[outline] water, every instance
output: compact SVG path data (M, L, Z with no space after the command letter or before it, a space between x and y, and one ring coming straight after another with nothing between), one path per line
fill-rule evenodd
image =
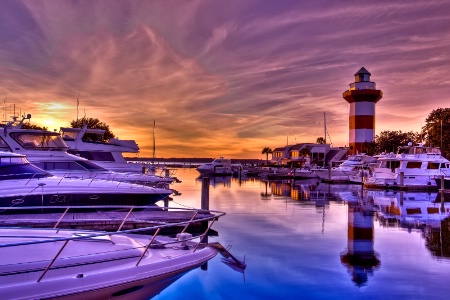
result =
M306 190L312 198L316 197L318 201L302 200L302 192L293 191L289 184L266 183L256 179L239 181L235 178L211 178L210 193L210 208L228 213L212 226L220 235L209 239L225 246L232 245L231 253L240 259L245 259L247 267L244 273L235 271L221 261L220 254L208 262L206 271L199 268L186 274L153 299L360 299L450 299L450 285L446 283L450 277L450 234L443 230L428 231L416 220L416 227L385 226L376 215L364 214L365 207L357 204L363 194L368 199L368 193L362 193L361 187L353 185L322 185L311 192L305 183ZM172 186L183 194L174 198L172 205L177 206L200 207L201 191L201 181L197 180L198 174L194 169L179 169L177 175L183 182ZM412 206L429 205L435 194L406 193L399 200L399 194L378 192L369 195L381 203L383 211L393 209L390 204L400 200L403 206L411 205L412 198L416 199ZM323 199L323 194L333 194L333 200ZM345 264L346 257L350 262Z

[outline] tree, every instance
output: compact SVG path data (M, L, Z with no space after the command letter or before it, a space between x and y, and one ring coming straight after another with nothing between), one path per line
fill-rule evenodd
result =
M37 125L31 124L27 122L24 122L21 126L22 129L26 129L41 130L46 130L47 132L48 128L46 127L42 127Z
M364 142L363 145L364 153L371 156L375 155L379 152L377 146L376 142Z
M267 147L263 148L263 149L261 153L264 154L266 154L266 166L268 163L268 154L274 153L273 152L273 150L271 148Z
M71 127L74 128L82 128L84 124L87 124L88 128L95 129L100 129L105 130L105 135L101 136L94 134L85 134L83 138L83 140L88 141L99 141L103 142L110 141L108 140L115 137L115 136L107 124L100 121L99 119L95 118L89 118L83 117L82 119L74 120L70 122Z
M449 158L450 156L450 108L439 108L432 111L428 116L422 129L425 135L427 143L425 144L436 147L441 147L441 152L444 157Z
M321 144L325 144L326 141L324 137L319 137L316 139L316 143Z
M400 130L398 131L384 131L375 137L376 151L377 153L384 152L388 152L386 153L392 152L396 153L399 146L404 146L408 144L408 142L412 142L414 145L420 142L420 133L409 131L411 132L403 132Z

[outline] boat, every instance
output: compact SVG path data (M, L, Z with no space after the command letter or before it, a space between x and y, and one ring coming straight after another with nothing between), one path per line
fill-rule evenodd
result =
M212 224L212 222L225 214L221 212L212 212L207 216L194 220L195 215L194 216L190 221L186 222L144 227L136 229L121 230L113 232L66 229L58 227L58 223L52 228L0 227L0 294L3 299L51 299L55 298L76 299L150 299L189 271L203 265L218 254L217 245L210 246L204 241ZM188 226L195 222L211 222L207 229L196 235L188 233ZM173 238L162 236L159 232L172 228L178 232Z
M277 180L288 179L293 178L291 174L291 169L282 167L281 168L275 167L263 167L264 171L259 173L258 176L261 180Z
M410 142L407 146L401 146L396 154L392 153L384 155L378 159L378 163L364 184L365 187L376 188L393 188L416 189L438 189L435 179L442 175L450 174L450 162L442 156L439 148L435 147L429 147L422 144L414 145Z
M202 176L205 175L232 175L233 171L231 161L230 159L226 159L222 157L214 159L211 163L207 163L203 164L196 168L196 169Z
M339 166L330 168L314 168L313 171L317 174L319 178L329 181L349 181L351 176L357 175L361 169L367 168L371 164L375 163L377 160L377 158L362 153L358 154L351 155L343 162Z
M295 168L295 169L288 173L290 175L295 178L317 178L319 177L317 173L315 172L310 168Z
M31 118L31 114L26 117L23 117L21 121L17 122L16 118L4 127L4 134L0 136L0 151L12 151L12 152L26 155L29 161L39 167L57 176L61 177L97 179L110 180L168 188L168 185L175 181L173 178L140 173L120 172L115 172L104 168L84 158L66 152L69 148L59 133L45 130L27 129L22 128L23 121Z
M135 140L124 140L113 138L106 142L102 142L100 138L103 137L106 131L102 129L96 129L88 128L86 123L82 128L76 128L60 127L60 133L63 139L69 148L67 152L71 154L85 158L106 169L117 172L136 172L141 173L150 167L151 171L155 170L148 164L128 163L124 157L123 153L139 153L140 149ZM86 134L95 135L99 137L97 142L85 139Z
M121 204L134 205L150 205L166 198L172 194L172 191L167 189L150 187L122 182L108 181L96 179L85 179L57 177L41 169L30 163L24 155L0 151L0 206L8 207L9 206L43 206L74 205L117 205Z

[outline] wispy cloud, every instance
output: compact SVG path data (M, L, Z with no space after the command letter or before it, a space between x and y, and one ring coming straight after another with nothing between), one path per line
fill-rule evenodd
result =
M32 122L50 126L67 126L76 116L76 97L80 99L80 114L98 118L107 123L120 138L137 140L142 149L142 156L150 155L153 120L157 123L157 156L179 156L212 157L220 155L235 157L261 157L261 148L282 146L287 141L310 142L323 135L323 112L327 115L328 129L334 145L341 146L348 144L348 104L341 98L357 70L364 65L372 74L372 78L385 95L377 105L376 131L397 129L405 131L418 130L432 109L448 106L450 57L450 15L450 4L441 0L425 1L281 1L198 0L194 1L1 1L0 6L0 67L0 89L9 115L11 103L16 104L17 111L33 114Z

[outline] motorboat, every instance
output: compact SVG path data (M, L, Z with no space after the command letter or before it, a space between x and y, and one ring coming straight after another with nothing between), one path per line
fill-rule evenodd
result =
M63 139L69 148L67 152L71 154L85 158L106 169L117 172L134 172L143 173L141 172L150 166L148 164L128 163L122 153L139 153L140 149L135 140L123 140L115 138L111 138L106 142L101 141L106 131L102 129L96 129L88 128L86 123L82 128L76 128L60 127L60 133ZM92 140L85 139L86 135L96 136L98 139Z
M0 135L0 151L9 151L26 155L30 162L47 171L57 176L61 177L82 178L110 180L163 187L168 188L168 185L175 180L172 178L140 173L120 172L115 172L104 168L82 157L68 153L69 147L62 138L59 133L45 130L29 129L22 129L22 125L24 120L31 118L31 114L19 121L18 123L16 119L4 126L4 134Z
M89 205L117 205L121 204L136 205L149 205L166 198L173 193L171 190L128 183L95 179L83 179L75 178L57 177L41 169L30 163L24 155L0 151L0 206L6 207L27 206L43 206L76 205L80 206Z
M295 168L295 169L288 173L288 175L291 175L292 177L299 178L317 178L320 176L310 168Z
M113 232L66 229L58 227L58 223L52 228L0 227L0 294L2 299L52 299L57 298L74 299L149 299L153 297L186 273L204 264L218 253L218 246L206 244L205 240L212 223L225 213L209 211L210 215L194 220L195 215L190 221L186 222L144 227L130 230L121 230ZM206 230L194 235L187 231L189 225L195 222L211 222ZM171 228L178 231L173 238L164 236L160 232Z
M358 154L351 155L343 162L339 166L330 168L314 168L313 171L317 174L319 178L326 180L333 181L349 181L349 176L357 175L361 169L368 168L370 164L376 163L377 158L362 153Z
M222 157L214 159L211 163L207 163L203 164L196 168L197 171L202 175L232 175L233 171L231 161L230 159L226 159Z
M378 164L373 170L372 174L368 177L365 183L365 187L396 188L400 187L409 188L437 188L435 179L443 175L450 174L450 162L442 156L439 148L435 147L430 147L420 144L413 146L411 142L406 146L400 146L397 154L390 153L383 156L378 159Z

